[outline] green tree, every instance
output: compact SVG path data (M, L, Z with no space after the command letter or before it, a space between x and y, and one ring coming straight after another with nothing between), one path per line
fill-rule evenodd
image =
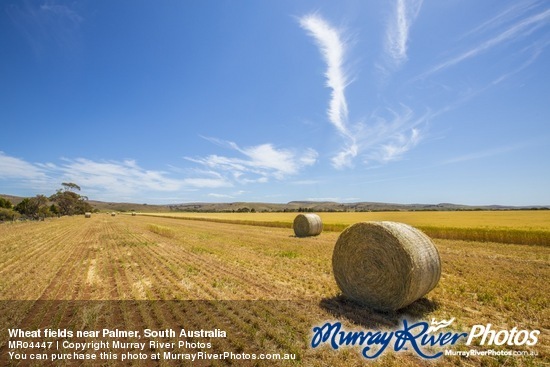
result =
M91 204L89 204L87 200L88 200L87 197L83 196L81 196L76 206L76 213L74 214L83 214L87 212L92 212L93 210L93 208Z
M56 204L58 213L62 215L68 215L83 214L88 211L92 211L93 207L87 202L88 198L85 196L80 195L73 191L74 190L80 191L80 187L76 184L72 183L66 183L62 183L63 189L59 189L56 193L49 198L52 201Z
M20 213L20 214L24 216L31 217L36 213L38 209L30 199L31 198L25 198L15 206L14 210Z
M58 215L59 213L58 207L54 204L51 204L51 206L49 208L50 213L53 215Z
M2 208L11 209L13 206L11 202L7 199L0 197L0 208Z
M34 202L34 203L39 209L43 207L48 203L48 198L45 196L40 194L30 199Z
M17 212L11 209L0 207L0 221L12 221L19 218L20 216L21 215Z
M49 216L49 210L47 206L48 198L43 195L38 195L32 198L27 198L23 199L20 203L16 205L14 209L22 215L30 218L37 219L41 217Z
M80 191L82 189L77 184L69 182L63 182L62 185L64 187L64 191L71 191L76 190Z
M69 191L64 191L60 189L54 195L50 196L50 200L57 204L59 214L64 215L74 215L76 210L75 206L79 199L79 195L73 192Z

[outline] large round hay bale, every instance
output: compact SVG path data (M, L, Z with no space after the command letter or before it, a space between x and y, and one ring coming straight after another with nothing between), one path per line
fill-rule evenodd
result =
M116 213L115 212L111 212L111 216L114 216L112 217L116 216Z
M335 279L343 294L352 299L371 308L384 311L397 310L410 304L422 297L434 288L440 279L441 271L441 263L437 249L429 237L417 229L402 223L383 221L381 222L362 222L351 225L342 232L337 241L333 252L332 263Z
M294 231L296 236L299 237L315 236L321 234L323 227L321 219L317 214L308 213L306 214L300 214L294 219L293 226Z
M89 212L85 212L85 218L91 218L91 213Z

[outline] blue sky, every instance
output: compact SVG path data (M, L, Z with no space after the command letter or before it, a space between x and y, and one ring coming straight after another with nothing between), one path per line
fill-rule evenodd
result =
M550 7L547 1L326 1L25 1L3 1L0 5L0 193L28 196L54 193L62 182L76 182L90 199L150 203L319 200L412 203L449 202L467 204L550 205L550 56Z

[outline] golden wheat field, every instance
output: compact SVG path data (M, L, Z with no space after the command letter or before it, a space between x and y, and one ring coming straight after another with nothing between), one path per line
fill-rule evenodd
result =
M339 224L348 225L361 221L376 220L386 220L406 223L410 225L417 226L484 228L500 228L542 230L550 231L550 210L508 210L506 211L399 211L377 212L324 212L318 213L324 223L335 225ZM151 213L151 215L199 218L211 218L233 220L251 221L292 222L297 213L274 212L264 213L183 213L171 212L169 213Z
M124 362L107 358L100 361L50 360L10 359L9 335L3 331L0 339L1 365L53 365L223 366L228 365L291 366L541 366L550 362L550 310L548 302L550 271L550 248L540 245L433 239L442 260L442 276L437 287L423 298L400 311L385 313L371 311L342 297L332 275L331 260L332 250L339 234L337 230L325 231L316 237L296 238L288 226L276 227L150 216L93 214L92 218L66 217L39 222L0 224L0 328L87 330L117 329L121 330L216 329L226 331L226 338L213 336L187 340L209 344L206 352L265 353L287 354L295 358L286 360L220 360L182 361L136 359ZM492 324L495 329L541 330L535 346L500 346L491 348L527 352L525 356L446 356L433 360L422 359L413 350L387 351L372 362L363 358L358 347L342 347L336 350L325 345L314 349L310 346L313 327L338 319L347 330L390 330L404 320L432 320L455 319L454 330L465 332L478 324ZM334 213L322 214L323 222L343 225L360 220L396 220L419 226L426 225L471 228L472 223L494 228L549 231L547 213L521 212L526 218L489 216L485 222L475 217L483 213L423 213L414 219L398 216L402 213L386 213L383 219L377 213L356 213L357 217ZM293 215L264 217L258 213L236 218L245 221L291 223ZM148 342L142 351L164 353L172 349ZM454 345L453 350L489 349L479 345ZM178 343L179 337L157 337L150 340ZM178 349L181 353L197 351L197 345L187 345ZM81 352L94 353L93 344L87 344ZM80 342L93 341L93 337L82 336ZM111 347L112 353L122 352Z
M341 231L351 224L363 221L392 221L405 223L417 227L429 235L436 238L519 244L550 246L550 211L546 210L534 211L509 210L511 211L426 211L368 212L343 212L339 213L331 212L319 214L323 222L325 231ZM176 218L204 220L232 223L292 228L292 222L296 214L292 213L174 213L146 213L142 215L160 216Z

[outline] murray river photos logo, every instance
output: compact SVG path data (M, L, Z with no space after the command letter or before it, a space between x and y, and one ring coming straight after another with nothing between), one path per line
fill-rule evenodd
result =
M445 353L441 350L435 352L427 352L428 348L432 351L436 348L451 346L463 341L467 346L475 342L481 345L496 346L507 345L513 346L524 345L531 346L536 345L540 330L519 330L515 327L510 330L493 330L491 324L481 325L474 325L469 332L455 332L442 330L451 326L455 319L451 319L438 321L433 318L430 325L427 321L411 322L403 319L398 329L385 331L377 330L370 330L350 331L344 330L340 322L328 322L321 326L314 326L311 342L311 347L316 348L324 344L329 346L335 350L348 346L360 347L362 357L369 359L374 359L380 356L389 348L397 352L404 350L413 351L423 358L428 359L440 358Z

